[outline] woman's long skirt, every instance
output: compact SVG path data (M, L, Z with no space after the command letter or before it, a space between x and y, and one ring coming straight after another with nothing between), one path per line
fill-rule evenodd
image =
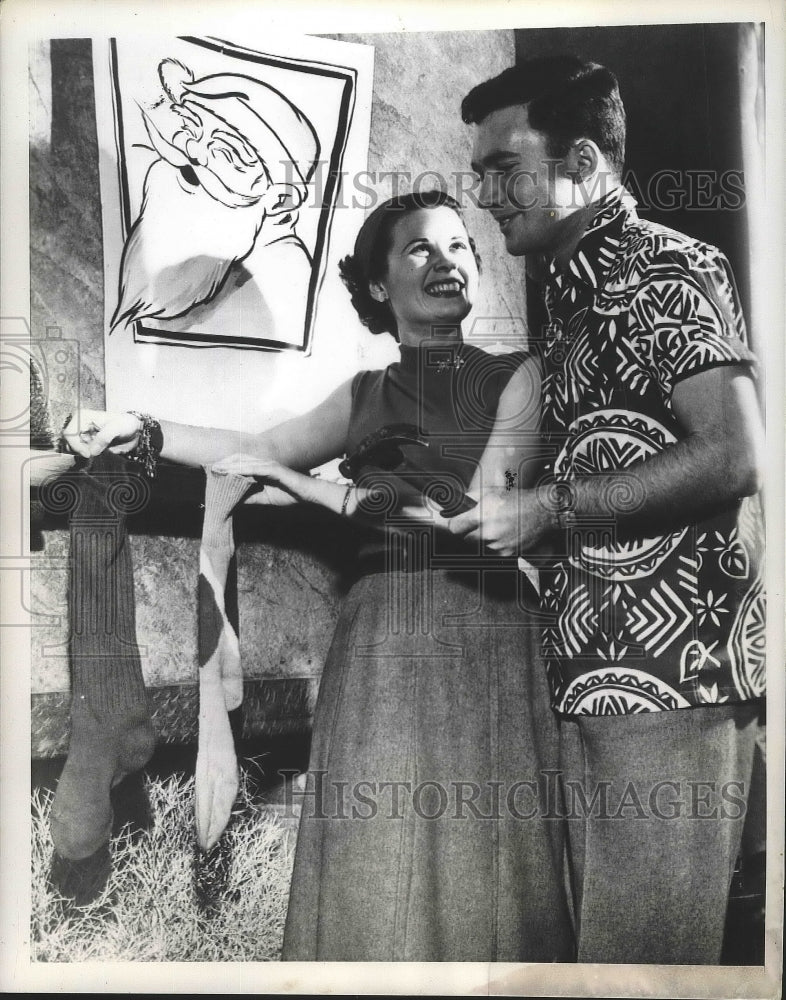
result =
M570 961L574 956L573 933L562 880L563 830L557 798L557 732L538 646L537 604L524 577L515 571L467 573L433 570L426 572L374 574L359 578L344 602L323 673L315 717L310 768L300 825L283 951L284 960L409 961Z

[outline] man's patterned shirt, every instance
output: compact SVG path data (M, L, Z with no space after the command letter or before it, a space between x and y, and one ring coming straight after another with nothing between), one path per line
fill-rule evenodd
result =
M542 351L544 371L542 429L551 475L562 480L622 470L663 450L684 436L672 410L672 391L677 382L719 365L740 365L750 371L754 365L730 268L720 250L638 217L631 197L620 187L602 199L564 274L552 264L545 291L549 320ZM542 608L546 616L544 648L555 709L564 714L625 714L749 700L764 694L764 597L762 583L763 535L757 496L698 523L631 540L619 535L611 518L569 529L563 554L542 575ZM608 500L618 510L637 503L642 488L632 471Z

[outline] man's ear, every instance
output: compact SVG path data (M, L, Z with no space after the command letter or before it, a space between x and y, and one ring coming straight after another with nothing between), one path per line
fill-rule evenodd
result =
M305 192L299 187L292 184L279 182L271 184L261 199L267 214L273 216L297 210L305 199Z
M573 145L566 158L566 172L573 178L574 184L582 183L593 177L600 165L601 155L596 143L590 139L582 138Z
M369 282L369 291L372 298L379 302L384 302L388 300L389 296L383 285L379 282Z

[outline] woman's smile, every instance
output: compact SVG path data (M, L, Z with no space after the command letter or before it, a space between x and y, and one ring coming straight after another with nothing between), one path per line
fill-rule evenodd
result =
M426 285L425 290L426 294L436 297L449 297L461 295L465 286L463 281L456 279L441 279L430 283Z
M385 275L372 287L372 294L388 300L396 320L400 337L404 343L410 333L420 337L424 332L429 334L434 323L453 325L458 328L471 309L478 286L478 267L469 237L462 220L451 207L441 206L409 212L396 223L393 230Z

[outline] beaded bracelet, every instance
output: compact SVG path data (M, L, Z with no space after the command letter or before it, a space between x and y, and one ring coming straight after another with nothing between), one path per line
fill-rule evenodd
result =
M160 424L157 420L148 414L140 413L136 411L126 411L141 421L142 425L138 434L137 444L130 452L126 453L126 458L140 465L147 476L151 479L155 478L158 459L163 446L163 435Z
M340 514L345 517L346 513L347 507L351 493L354 488L354 484L350 483L347 488L342 502Z

